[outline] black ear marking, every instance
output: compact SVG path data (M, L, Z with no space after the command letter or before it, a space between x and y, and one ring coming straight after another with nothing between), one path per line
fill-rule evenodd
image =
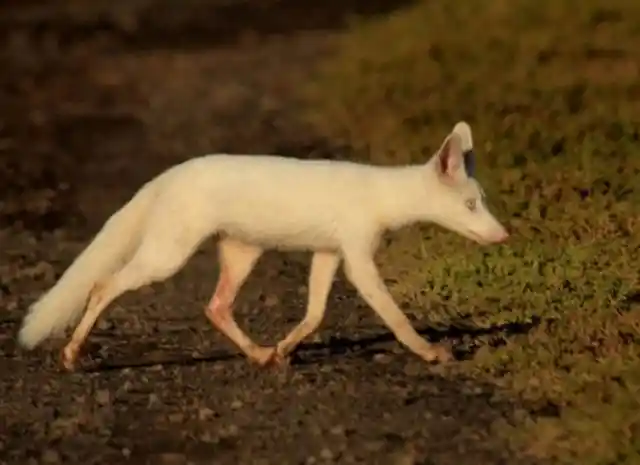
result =
M469 149L463 153L465 171L468 177L473 178L475 173L475 155L473 149Z

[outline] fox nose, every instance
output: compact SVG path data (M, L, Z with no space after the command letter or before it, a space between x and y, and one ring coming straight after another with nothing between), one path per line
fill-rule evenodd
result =
M498 232L494 238L494 242L497 243L501 243L506 241L509 237L509 233L504 229L501 230L503 231Z

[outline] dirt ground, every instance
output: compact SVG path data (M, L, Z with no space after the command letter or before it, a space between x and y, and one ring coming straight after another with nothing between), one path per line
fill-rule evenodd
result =
M511 451L491 435L490 425L509 420L516 407L495 402L490 388L442 376L438 367L428 366L401 348L340 275L332 292L328 314L318 334L300 348L291 367L283 371L259 369L248 364L223 337L210 327L202 311L216 283L215 244L208 244L170 281L125 296L113 305L91 335L78 373L62 372L58 357L62 341L50 341L31 353L16 348L15 336L26 307L51 285L112 212L145 181L173 163L208 152L275 152L296 156L327 157L340 151L318 138L296 115L295 91L330 45L330 31L340 27L349 12L367 14L388 11L400 2L326 2L313 6L294 1L228 2L221 0L172 2L139 0L114 8L113 2L27 2L0 9L0 183L3 195L0 199L0 326L0 464L44 463L277 464L349 463L384 464L514 464ZM259 342L274 343L303 316L308 255L265 255L243 290L236 311L239 320ZM441 335L459 347L470 335Z

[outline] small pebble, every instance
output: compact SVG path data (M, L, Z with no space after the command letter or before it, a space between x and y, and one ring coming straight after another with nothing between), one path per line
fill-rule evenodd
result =
M232 400L231 406L230 404L231 409L235 410L239 409L243 406L243 402L239 400L234 400L233 402Z
M101 331L106 331L110 330L114 328L114 323L108 320L103 319L98 321L96 324L96 328Z
M150 394L149 393L147 406L150 407L160 404L161 402L159 398L156 394L152 393L153 394Z
M330 429L331 434L343 436L345 433L345 429L343 425L336 425Z
M267 308L270 308L275 306L279 304L279 299L277 295L273 294L270 294L265 297L264 304Z
M226 437L227 436L237 436L239 433L239 429L237 425L231 424L226 427L224 431Z
M101 405L106 405L110 403L110 397L111 399L110 393L109 391L105 389L101 389L96 392L95 397L96 402Z
M210 418L214 415L214 413L211 409L204 407L206 408L200 408L198 412L198 416L200 420L206 420Z
M373 361L377 363L386 364L390 363L392 361L392 357L387 354L382 353L378 353L373 356Z
M52 449L47 449L43 452L42 457L42 459L43 463L52 464L60 463L61 462L61 458L59 454L56 450Z
M216 439L211 432L207 431L204 431L200 436L200 440L205 443L212 444L216 442Z
M163 453L159 455L159 463L163 465L179 465L186 464L187 460L184 454L178 453Z
M323 448L320 453L321 458L325 460L330 460L333 458L333 454L331 450L327 448Z
M404 371L405 375L410 376L415 376L419 374L420 374L423 369L424 362L420 362L412 361L406 364L403 371Z

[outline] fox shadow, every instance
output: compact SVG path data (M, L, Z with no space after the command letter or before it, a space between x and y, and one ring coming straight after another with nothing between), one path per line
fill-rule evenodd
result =
M418 333L433 343L445 341L451 342L453 355L456 360L471 359L479 347L478 343L462 344L463 340L477 341L478 338L485 336L493 336L490 346L497 347L505 344L508 337L527 333L536 327L541 323L541 319L536 317L527 322L512 322L486 327L480 327L463 322L456 322L448 327L438 328L424 325L416 329ZM389 330L378 334L359 338L333 337L326 342L310 343L302 343L293 355L292 363L302 365L316 363L319 358L348 355L358 358L368 358L377 353L383 353L388 351L383 345L389 343L398 343L396 338Z
M470 359L481 345L476 342L481 337L491 336L490 346L497 347L505 344L508 337L525 334L541 324L542 319L535 317L529 322L512 322L486 327L479 327L463 321L455 322L446 328L435 328L431 326L424 326L416 328L419 334L434 343L445 341L451 342L453 355L456 360ZM323 342L302 342L291 356L290 364L294 366L313 365L325 360L337 357L346 357L368 359L377 354L390 351L383 345L397 342L395 336L388 330L375 335L354 338L346 337L332 337ZM160 365L165 366L190 366L198 364L230 361L245 358L242 354L220 350L201 356L170 354L148 358L129 359L125 361L103 360L86 367L83 371L92 372L118 370L128 368L141 368ZM472 343L462 344L463 339Z

